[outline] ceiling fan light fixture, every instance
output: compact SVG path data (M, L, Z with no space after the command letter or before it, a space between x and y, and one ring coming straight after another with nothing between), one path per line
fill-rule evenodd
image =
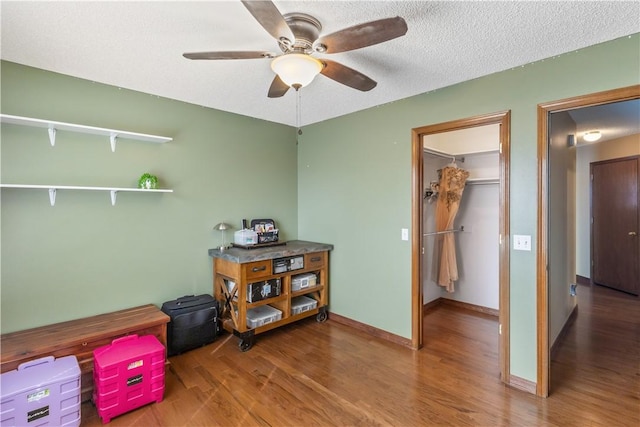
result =
M583 139L588 142L594 142L600 139L602 135L600 131L588 131L590 132L586 132L583 136Z
M322 62L306 54L294 53L290 53L275 58L271 63L271 68L280 78L284 83L291 87L298 88L306 86L312 82L316 75L320 73L323 68Z

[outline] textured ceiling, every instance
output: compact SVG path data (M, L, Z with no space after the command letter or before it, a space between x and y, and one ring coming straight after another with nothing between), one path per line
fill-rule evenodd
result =
M285 124L296 126L296 94L291 89L283 98L269 99L266 94L274 75L267 59L220 61L192 61L181 57L184 52L223 50L264 50L278 52L277 44L239 1L45 1L3 1L1 5L1 57L5 60L125 88ZM385 43L353 51L324 56L360 71L378 82L377 87L368 92L360 92L337 83L321 75L301 91L301 125L317 122L558 55L568 53L591 45L640 32L640 2L636 1L539 1L473 1L274 1L281 13L301 12L313 15L323 24L323 35L357 24L387 17L402 16L410 28L405 36Z

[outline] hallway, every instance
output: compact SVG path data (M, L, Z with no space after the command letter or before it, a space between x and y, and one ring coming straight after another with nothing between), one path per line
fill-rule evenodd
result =
M640 298L601 286L578 285L577 289L578 305L578 314L575 321L559 344L557 352L551 362L551 388L550 399L570 400L573 406L584 409L589 414L589 420L597 424L609 422L613 425L627 425L623 420L628 419L629 425L640 425ZM606 406L606 418L595 409Z

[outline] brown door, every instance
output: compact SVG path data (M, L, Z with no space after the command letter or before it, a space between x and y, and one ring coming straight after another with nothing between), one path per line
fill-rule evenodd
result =
M636 295L640 293L640 221L638 206L640 186L639 182L640 156L636 156L591 163L592 188L592 282Z

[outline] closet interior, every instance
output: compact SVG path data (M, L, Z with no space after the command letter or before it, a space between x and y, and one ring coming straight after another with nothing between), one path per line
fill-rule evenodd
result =
M457 301L497 315L499 308L499 195L500 185L499 172L500 124L493 124L427 135L423 139L423 180L424 184L423 215L423 304L427 304L440 298ZM444 230L436 230L436 210L439 203L446 203L446 197L441 198L439 192L443 170L448 167L461 168L469 172L460 199L457 213L451 227ZM453 234L458 275L451 292L438 283L442 242L447 234Z

